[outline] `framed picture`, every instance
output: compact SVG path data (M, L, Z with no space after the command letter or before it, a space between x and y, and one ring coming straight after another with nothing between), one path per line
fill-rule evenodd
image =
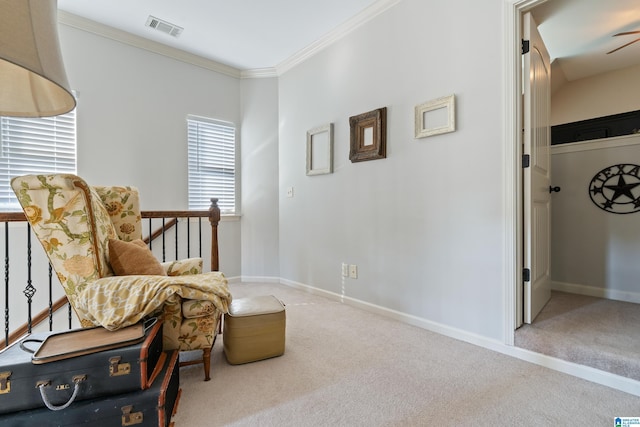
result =
M349 157L352 162L356 162L386 158L386 106L372 111L355 116L349 118L350 128L350 152Z
M307 145L306 168L306 173L308 176L324 174L328 174L333 172L333 123L330 123L307 131Z
M415 138L421 138L455 131L455 95L448 95L416 106L415 109Z

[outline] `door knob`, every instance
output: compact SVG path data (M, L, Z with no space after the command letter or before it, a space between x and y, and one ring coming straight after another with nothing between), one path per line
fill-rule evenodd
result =
M549 186L549 193L558 192L562 191L560 190L562 189L558 186L554 186L556 187Z

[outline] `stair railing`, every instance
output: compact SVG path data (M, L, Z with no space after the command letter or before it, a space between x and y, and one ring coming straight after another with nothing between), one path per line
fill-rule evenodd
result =
M23 212L0 212L0 251L4 260L4 283L3 290L0 294L0 304L4 313L4 325L3 336L0 340L0 350L37 328L50 331L74 328L75 319L63 289L49 264L43 249L34 236ZM203 258L205 265L211 271L219 271L218 228L220 220L220 210L217 203L218 199L212 198L209 210L185 211L140 211L143 222L148 230L145 241L163 263L172 258L176 260L195 256ZM209 238L203 225L204 218L209 218L210 234L210 245L205 245ZM160 239L160 247L153 242ZM205 263L208 257L209 265ZM59 326L62 321L64 327Z

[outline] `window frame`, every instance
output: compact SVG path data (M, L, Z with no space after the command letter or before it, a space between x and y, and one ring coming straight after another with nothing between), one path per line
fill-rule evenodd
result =
M238 167L238 130L236 124L232 122L189 114L187 118L187 136L188 210L195 210L209 209L210 204L210 197L218 197L218 205L223 216L239 216ZM197 139L195 134L199 131L193 127L202 126L202 130L210 137L212 132L221 138L207 138L210 145L202 147L204 141ZM208 163L207 169L220 170L217 178L203 171L202 163ZM221 195L214 192L206 195L203 187L221 187ZM232 185L224 182L224 175L230 173L233 181ZM191 187L199 180L201 181L198 188ZM233 135L229 141L229 133Z
M11 180L17 176L29 174L47 174L60 173L77 174L77 107L69 112L61 115L46 117L22 117L0 116L0 212L9 212L20 211L21 207L11 187Z

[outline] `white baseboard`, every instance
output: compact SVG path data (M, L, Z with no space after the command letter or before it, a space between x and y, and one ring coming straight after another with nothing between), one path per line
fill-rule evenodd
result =
M290 280L280 278L279 283L336 301L375 313L449 337L491 350L541 366L631 394L640 397L640 382L586 366L577 364L502 343L496 340L445 325L412 315L387 308ZM255 277L250 281L257 281Z
M274 283L278 284L281 283L281 279L279 277L263 276L241 276L240 278L242 282L246 282L249 283L253 282L260 283Z
M272 283L279 284L281 279L277 277L261 276L234 276L232 277L227 277L228 283L252 283L250 282L259 283Z
M602 288L585 285L562 282L557 281L553 281L551 285L552 289L553 290L570 293L596 297L621 301L636 303L640 303L640 292L623 291L605 288Z

